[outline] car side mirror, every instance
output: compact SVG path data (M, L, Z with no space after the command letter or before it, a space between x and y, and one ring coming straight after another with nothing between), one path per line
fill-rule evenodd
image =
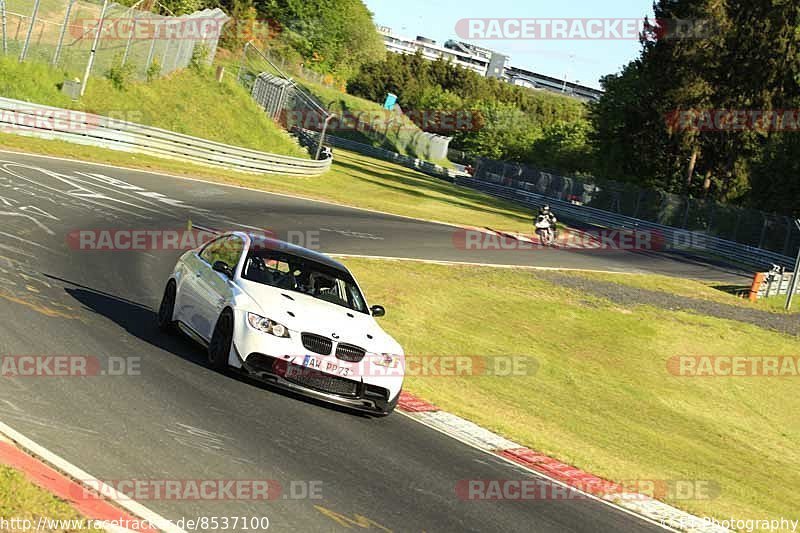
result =
M233 279L233 272L231 268L223 261L216 261L211 268L215 271L225 274L228 278Z
M373 305L370 309L371 313L373 317L380 317L385 316L386 312L384 307L380 305Z

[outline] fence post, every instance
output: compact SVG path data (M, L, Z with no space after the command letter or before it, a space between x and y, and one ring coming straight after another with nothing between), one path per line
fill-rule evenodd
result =
M56 66L58 62L63 44L63 40L65 36L66 30L68 25L71 12L75 0L68 0L66 12L63 25L60 31L59 37L56 48L53 58L52 63L53 66Z
M19 58L19 62L24 62L28 49L33 30L38 12L40 0L35 0L32 12L28 30L26 36Z
M237 76L237 82L241 84L242 82L242 76L244 69L244 64L246 60L246 56L247 50L251 43L248 41L244 46L242 52L241 58L240 60L240 64Z
M153 35L149 49L145 67L145 77L150 68L152 63L155 50L156 39L158 35L157 26L153 23Z
M765 216L762 213L762 228L758 243L757 248L763 248L763 243L765 239L768 225L768 222Z
M134 11L132 28L128 37L123 55L121 62L121 66L124 66L126 64L132 42L133 37L136 31L137 21L138 23L137 17L137 13L138 12Z
M792 229L793 227L792 222L787 216L786 223L786 236L784 240L784 244L782 254L784 255L788 255L791 241Z
M108 5L108 0L104 0L101 11L99 23L98 23L95 36L81 86L80 96L84 96L89 77L94 61L101 34Z
M160 73L164 75L166 67L166 62L170 45L172 40L170 36L166 42L164 50L162 54L161 62L161 66Z
M325 136L329 121L333 118L334 115L328 115L324 123L322 131L320 135L318 146L316 151L315 160L319 160L319 158L323 144Z
M6 12L6 0L0 0L0 21L2 28L2 46L4 55L8 53L7 40L7 35Z
M792 279L788 288L787 300L786 301L785 310L790 310L793 298L795 292L797 287L798 271L800 268L800 249L798 249L798 252L793 273ZM796 226L800 229L800 219L794 221Z

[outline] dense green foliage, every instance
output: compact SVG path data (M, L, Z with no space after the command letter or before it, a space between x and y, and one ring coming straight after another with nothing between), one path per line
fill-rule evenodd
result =
M345 79L353 75L363 63L379 60L384 56L385 51L381 37L376 31L372 15L361 0L209 0L229 13L234 19L227 27L223 44L229 48L236 48L253 39L260 47L268 46L293 61L302 62L306 67L321 73L331 73Z
M484 77L441 59L431 62L419 55L403 55L389 54L384 60L364 65L358 74L347 85L348 92L381 103L389 92L396 94L404 111L424 129L453 136L451 147L486 157L526 162L571 172L587 169L591 155L587 147L589 128L585 106L573 99L531 90ZM451 129L446 129L448 116L457 120L450 120Z
M693 38L655 38L655 33L643 37L640 57L626 66L621 73L605 77L602 82L607 93L591 112L595 133L593 138L599 174L677 192L736 202L763 209L800 213L800 197L790 194L798 189L797 177L800 166L791 153L800 146L797 137L800 132L746 126L739 130L720 128L696 128L694 122L681 119L686 116L703 116L708 110L733 110L768 112L772 110L797 109L800 102L800 51L800 4L785 0L660 0L655 6L656 19L709 20L711 30Z

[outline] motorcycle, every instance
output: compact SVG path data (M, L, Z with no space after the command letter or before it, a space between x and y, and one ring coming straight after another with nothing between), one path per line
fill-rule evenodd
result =
M539 237L541 246L552 246L555 241L555 231L549 219L546 215L538 215L535 224L534 223L536 233Z

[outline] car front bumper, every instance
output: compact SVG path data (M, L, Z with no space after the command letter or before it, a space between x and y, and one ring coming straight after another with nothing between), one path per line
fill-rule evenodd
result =
M383 415L391 413L399 398L400 390L393 395L389 389L367 383L362 380L356 381L330 375L320 376L321 372L293 364L285 359L252 352L242 363L242 367L251 376L265 382L302 395L363 412ZM292 367L296 371L312 375L314 379L306 379L302 377L288 377L287 369ZM345 381L349 382L350 386L343 386ZM325 385L332 382L333 386Z

